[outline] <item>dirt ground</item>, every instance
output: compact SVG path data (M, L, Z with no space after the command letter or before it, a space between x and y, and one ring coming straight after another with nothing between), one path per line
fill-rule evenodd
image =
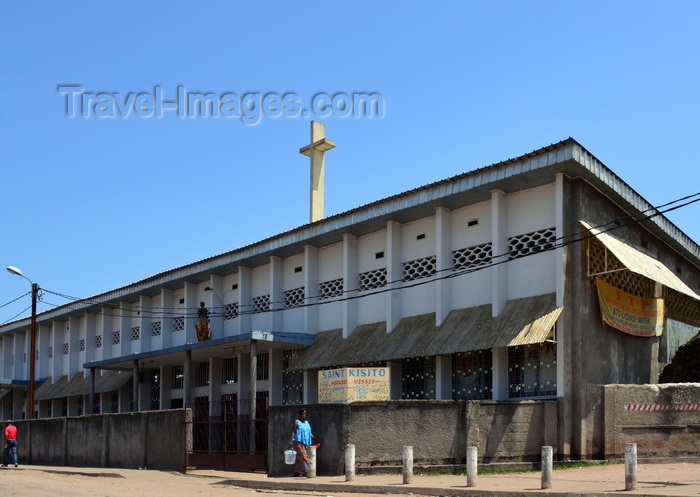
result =
M0 471L0 487L4 495L40 497L152 497L157 496L180 497L205 495L211 497L223 496L232 497L249 496L256 493L260 495L286 495L279 492L257 492L253 490L212 484L222 479L218 478L202 477L158 471L119 470L119 473L111 473L107 470L94 476L86 476L78 474L69 474L25 468L9 467Z
M365 497L378 495L387 489L400 493L403 486L406 494L420 495L430 489L449 495L463 495L467 493L466 477L457 475L428 476L416 474L409 486L402 485L402 475L358 475L353 482L346 482L344 476L325 476L312 479L287 477L269 478L263 473L243 473L201 470L186 474L175 472L144 470L26 466L0 468L0 490L5 495L40 497L188 497L196 496L221 497L266 496ZM639 464L638 489L625 492L625 467L621 464L554 470L551 490L541 491L541 474L537 472L479 476L477 490L491 491L516 495L530 494L534 496L558 493L601 495L605 494L659 496L700 496L700 463ZM377 490L372 493L351 493L342 491L351 486L362 492ZM222 483L231 482L252 484L251 488ZM313 491L316 485L325 485L325 490Z

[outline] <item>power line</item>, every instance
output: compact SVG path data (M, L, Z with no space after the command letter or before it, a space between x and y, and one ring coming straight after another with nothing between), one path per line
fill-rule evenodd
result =
M352 292L359 292L359 289L344 291L344 297L300 304L290 307L275 307L265 310L258 310L255 304L238 304L237 316L275 312L353 300L392 291L407 289L445 279L452 278L491 268L511 261L547 252L589 239L597 235L587 234L590 230L584 230L577 233L566 235L544 243L541 247L529 247L530 252L522 255L512 250L489 257L489 263L457 270L452 267L436 270L434 274L409 283L402 278L386 282L382 287L367 290L364 294L348 295ZM143 313L152 317L193 317L198 315L198 308L147 306L134 306L127 304L86 300L41 288L44 292L88 305L96 305L121 311ZM635 224L700 201L700 192L633 214L620 217L594 227L604 233ZM227 316L226 307L230 303L219 306L210 306L209 317L223 317ZM320 295L305 297L305 300L320 299ZM284 301L271 301L269 305L284 304ZM106 316L123 317L122 314L102 314ZM43 302L54 307L60 307L60 305ZM68 310L82 310L68 306ZM448 271L443 276L434 276ZM391 286L402 282L401 286ZM27 293L11 302L24 297ZM685 203L669 207L680 202ZM599 229L611 225L608 229ZM16 316L5 322L12 321ZM244 310L240 308L252 308Z

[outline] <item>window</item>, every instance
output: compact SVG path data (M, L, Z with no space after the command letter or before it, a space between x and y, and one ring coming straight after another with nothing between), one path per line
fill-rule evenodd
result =
M480 400L492 398L492 353L490 349L486 350L471 351L458 353L452 355L452 400Z
M179 389L184 388L184 366L180 365L181 366L174 366L172 369L171 385L172 389Z
M262 381L269 379L269 353L266 352L257 354L257 366L256 370L257 374L257 380Z
M431 357L420 357L404 359L401 362L401 399L436 399L436 356Z
M201 387L209 385L209 362L201 362L195 364L195 387Z
M549 342L544 343L518 346L508 348L508 374L509 398L555 396L557 392L556 373L556 344Z
M303 404L303 371L294 371L288 370L301 353L303 349L290 349L283 351L283 380L282 405L299 404Z
M230 357L222 360L222 384L234 384L238 382L238 357Z

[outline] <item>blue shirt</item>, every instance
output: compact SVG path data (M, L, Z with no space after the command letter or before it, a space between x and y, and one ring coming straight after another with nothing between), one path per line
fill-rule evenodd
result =
M308 421L304 421L296 420L296 428L294 438L293 440L300 442L305 445L311 445L311 429L310 425Z

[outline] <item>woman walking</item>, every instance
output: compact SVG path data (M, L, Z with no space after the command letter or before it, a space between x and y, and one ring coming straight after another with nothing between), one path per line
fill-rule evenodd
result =
M307 446L311 445L314 438L310 425L307 419L309 412L305 409L299 410L299 417L294 422L293 428L289 444L296 453L296 461L294 467L294 476L302 477L307 476L308 468L308 463Z

